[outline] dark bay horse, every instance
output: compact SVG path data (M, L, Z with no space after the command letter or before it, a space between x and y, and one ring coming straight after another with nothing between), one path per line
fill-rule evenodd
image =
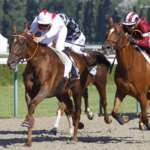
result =
M123 18L119 24L113 24L113 21L111 17L109 21L111 27L107 30L106 35L106 40L102 48L105 54L110 54L114 49L116 52L116 56L118 63L115 72L115 81L117 88L115 98L114 106L112 112L112 116L121 124L123 124L131 120L127 117L123 118L119 116L118 111L119 108L122 102L126 95L129 95L133 97L140 103L141 111L141 119L148 129L149 131L150 129L150 125L148 121L147 113L148 105L149 107L149 102L147 97L148 89L150 85L150 65L145 59L140 51L135 49L129 42L127 37L122 29L123 20Z
M101 104L104 110L104 119L107 124L111 123L111 121L108 116L107 111L107 107L106 109L107 104L106 99L106 89L107 79L107 75L108 69L106 65L102 64L99 64L97 68L97 72L95 76L92 77L92 81L91 82L96 88L98 92L101 99ZM56 121L54 125L54 127L50 132L51 135L56 135L58 130L60 117L62 116L64 111L66 112L66 105L62 102L60 106L57 111L57 116ZM85 104L85 113L86 113L89 120L92 120L94 118L94 114L91 112L90 111L88 97L88 90L87 87L83 95L84 100ZM72 134L73 134L73 130L74 128L72 124L70 123L72 122L70 117L66 116L68 117L69 127L69 133ZM108 61L102 53L98 52L95 52L102 57L103 57ZM70 89L68 92L70 96L71 97L73 93ZM98 101L99 103L99 100Z

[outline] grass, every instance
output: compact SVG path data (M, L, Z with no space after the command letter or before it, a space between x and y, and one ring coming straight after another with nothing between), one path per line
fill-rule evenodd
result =
M0 54L0 58L8 58L8 55L4 55Z
M1 95L0 98L0 118L13 118L14 116L14 88L12 87L1 87L0 90ZM53 98L46 99L39 104L35 110L35 117L49 116L53 116L56 115L56 112L58 108L58 101L55 97ZM89 102L90 110L94 113L96 114L99 113L99 96L97 91L95 87L94 86L90 86L88 87L89 97ZM25 96L24 91L25 93L24 87L19 87L18 90L18 118L25 118L25 117L27 114L27 108L25 100ZM124 100L119 110L120 113L135 113L136 111L136 100L133 98L129 96L127 96ZM108 114L110 114L112 110L114 102L116 87L115 85L107 85L107 101L108 105L107 106ZM84 114L84 102L82 99L82 114Z

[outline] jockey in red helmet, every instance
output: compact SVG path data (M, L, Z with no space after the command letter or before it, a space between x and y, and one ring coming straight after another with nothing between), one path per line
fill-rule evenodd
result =
M134 32L133 33L132 37L129 37L130 42L131 44L135 44L141 47L145 47L149 52L150 54L150 28L147 20L142 18L139 18L139 17L136 13L132 12L128 12L124 18L123 27L124 32L126 33L126 32L130 35L133 30L136 29L140 30L142 33L142 38L140 34L140 33L136 31Z

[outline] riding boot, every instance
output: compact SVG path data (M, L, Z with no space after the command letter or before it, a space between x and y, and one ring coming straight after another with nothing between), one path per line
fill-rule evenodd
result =
M72 63L72 67L71 71L69 75L71 81L72 81L77 78L79 77L79 75L77 71L77 69L74 63Z

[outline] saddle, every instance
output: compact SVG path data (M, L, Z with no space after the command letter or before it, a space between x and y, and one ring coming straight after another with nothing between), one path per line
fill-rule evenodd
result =
M98 64L97 59L97 53L94 51L83 51L89 55L85 57L84 55L84 58L87 64L87 66L91 66L89 67L96 66Z

